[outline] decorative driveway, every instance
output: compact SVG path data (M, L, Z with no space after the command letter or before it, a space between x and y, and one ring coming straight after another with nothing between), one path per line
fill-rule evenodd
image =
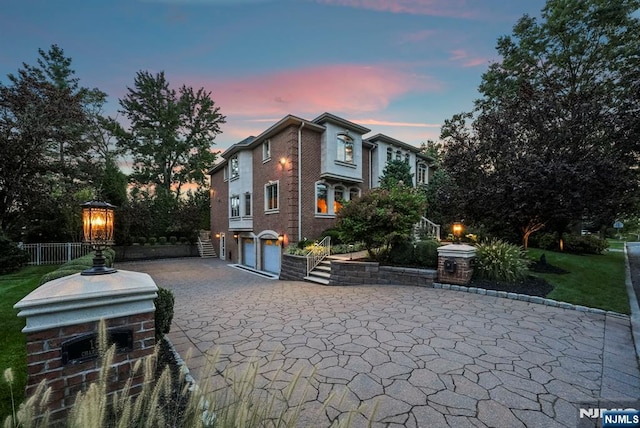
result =
M403 427L544 427L577 426L579 407L601 407L603 398L627 406L640 396L640 373L631 335L629 318L612 314L596 314L483 295L446 290L406 286L331 287L302 282L271 280L227 266L222 260L197 258L118 264L120 269L148 272L159 286L175 291L175 316L169 337L183 358L191 347L194 353L188 365L196 380L214 348L220 352L219 368L244 365L253 355L260 359L259 385L266 385L276 375L283 381L272 384L283 389L298 371L308 375L314 366L317 370L298 426L324 427L362 405L366 406L365 415L377 404L374 426ZM321 404L332 392L345 399L335 400L322 412ZM366 417L356 413L352 426L366 426ZM595 426L584 417L583 426Z

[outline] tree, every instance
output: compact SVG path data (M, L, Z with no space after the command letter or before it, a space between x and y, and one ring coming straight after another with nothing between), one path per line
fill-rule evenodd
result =
M371 258L385 258L393 244L408 239L411 235L414 226L419 220L425 208L425 198L421 191L409 186L399 185L390 189L378 188L364 194L361 198L347 202L343 208L339 211L337 228L343 242L363 242Z
M524 15L514 27L513 36L499 38L497 49L503 58L501 63L492 64L484 75L479 89L483 97L476 102L475 116L470 114L457 115L445 123L441 137L446 141L443 165L463 193L465 218L484 223L494 230L519 230L525 248L530 234L544 227L563 232L570 222L586 217L607 222L636 206L638 191L639 124L636 117L640 111L640 70L637 53L640 49L640 22L633 14L640 4L637 0L617 0L605 2L598 0L549 0L542 12L542 22ZM470 128L465 122L474 119Z
M180 195L186 183L204 184L206 178L205 171L214 165L215 155L210 149L217 134L221 133L219 126L225 122L225 117L221 115L210 94L202 88L196 91L192 88L183 85L177 92L170 88L163 71L155 75L145 71L137 72L133 88L128 88L128 94L120 101L121 111L131 124L128 132L120 127L117 131L118 144L133 157L133 171L131 178L140 185L149 187L156 192L173 193L177 199Z
M82 110L80 97L68 88L60 88L46 82L39 81L24 70L20 70L18 76L9 75L10 85L0 84L0 229L6 233L12 228L16 229L20 222L24 225L24 216L35 206L41 205L56 188L60 171L56 166L61 166L54 160L58 151L58 142L73 138L73 132L67 124L83 122L85 117Z
M395 159L387 162L380 180L380 187L387 189L390 189L400 184L411 186L413 182L413 175L409 163L398 159Z

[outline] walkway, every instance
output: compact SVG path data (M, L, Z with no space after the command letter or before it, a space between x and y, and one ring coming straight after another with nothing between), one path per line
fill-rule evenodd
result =
M325 427L349 410L364 404L370 411L377 402L374 426L406 427L536 427L577 426L579 407L601 407L600 397L627 406L640 396L640 373L631 338L629 318L581 312L494 297L445 290L400 286L330 287L301 282L270 280L229 267L218 259L191 259L118 264L121 269L149 272L159 286L172 289L176 297L175 317L170 338L183 358L190 347L194 350L189 366L197 380L209 352L220 351L220 368L242 366L252 355L260 358L259 384L265 385L276 375L284 381L273 384L282 389L296 373L317 369L309 397L300 420L300 426ZM331 392L345 396L341 403L334 401L323 413L318 409ZM365 426L365 417L356 415L353 426ZM595 426L583 418L584 426Z

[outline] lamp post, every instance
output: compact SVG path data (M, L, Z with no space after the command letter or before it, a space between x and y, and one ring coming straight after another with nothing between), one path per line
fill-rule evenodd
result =
M93 200L82 204L83 237L83 241L92 247L95 252L92 267L81 272L81 275L100 275L113 273L117 270L106 266L104 257L102 251L108 246L113 244L114 216L114 212L115 206L103 201Z
M452 227L452 231L456 243L460 243L462 234L464 229L463 223L458 221L453 223Z

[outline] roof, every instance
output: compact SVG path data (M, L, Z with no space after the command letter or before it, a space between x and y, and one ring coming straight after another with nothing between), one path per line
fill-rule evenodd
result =
M241 150L252 149L271 137L288 127L294 125L299 126L304 123L304 129L311 129L320 132L324 131L325 127L311 121L292 115L288 115L283 118L256 137L251 136L233 145L226 150L221 155L225 160L216 165L208 171L208 174L212 174L222 168L222 166L226 164L228 159Z
M314 124L315 123L321 124L325 122L329 122L340 125L346 128L357 132L362 135L367 133L371 131L371 130L355 123L339 117L327 112L325 112L313 120Z
M420 149L412 145L393 138L388 136L384 134L379 133L375 135L367 138L366 141L371 144L377 145L376 142L381 142L406 149L416 154L417 157L428 161L434 161L433 158L421 152Z

